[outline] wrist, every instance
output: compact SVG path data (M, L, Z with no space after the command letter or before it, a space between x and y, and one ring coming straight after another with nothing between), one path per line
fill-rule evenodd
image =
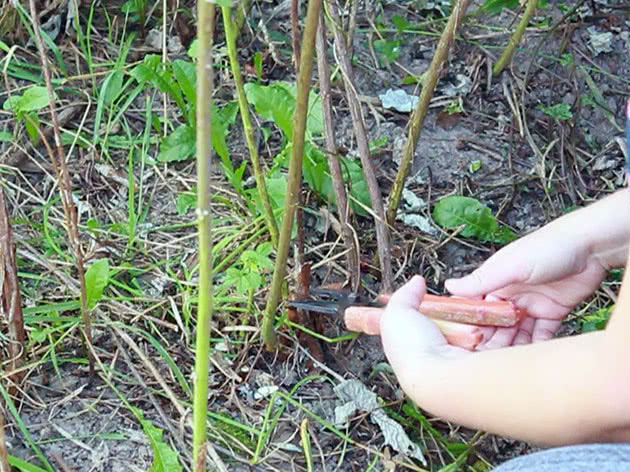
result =
M581 210L577 228L578 234L582 233L586 235L585 241L587 257L593 257L597 259L601 266L607 270L613 268L623 266L627 260L630 235L630 200L630 190L623 189Z

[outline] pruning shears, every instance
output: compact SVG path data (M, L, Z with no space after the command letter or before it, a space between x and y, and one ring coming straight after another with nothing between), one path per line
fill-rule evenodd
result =
M318 289L310 289L310 297L294 300L289 300L287 303L289 307L326 314L343 316L344 311L351 306L378 307L384 307L385 303L370 299L362 294L348 290L337 290L320 288Z

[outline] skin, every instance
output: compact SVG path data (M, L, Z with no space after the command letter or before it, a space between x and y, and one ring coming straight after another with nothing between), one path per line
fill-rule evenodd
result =
M630 363L618 361L630 359L630 344L626 341L630 326L630 274L626 273L613 315L606 330L598 332L550 340L567 313L597 289L608 269L627 263L630 232L630 192L624 190L585 208L571 213L502 249L469 276L447 282L446 287L456 296L509 299L530 313L516 329L487 329L483 342L474 353L448 343L433 321L416 310L425 294L424 280L417 275L393 294L386 308L377 316L371 310L368 324L354 309L345 315L349 328L381 335L384 351L403 389L418 405L436 416L473 428L542 444L557 445L601 441L630 441Z

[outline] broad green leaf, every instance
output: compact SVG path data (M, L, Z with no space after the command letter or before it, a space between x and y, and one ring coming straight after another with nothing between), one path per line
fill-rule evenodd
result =
M283 132L288 140L292 139L293 116L295 107L295 100L288 91L283 88L272 85L265 86L252 83L246 83L245 89L248 102L253 105L257 113L266 119L273 121Z
M614 308L614 305L610 305L612 306L604 307L599 309L593 313L585 316L580 320L582 327L582 332L587 332L601 330L605 328Z
M382 59L384 58L386 63L390 63L396 60L400 56L401 50L402 40L384 39L374 40L374 47L375 51L379 53Z
M109 264L107 259L98 259L91 264L85 274L85 279L88 305L89 309L93 308L102 296L103 292L109 281Z
M186 214L190 210L196 207L197 203L197 194L189 192L185 192L178 195L176 202L176 208L179 215L182 216Z
M195 132L194 128L188 125L181 125L163 140L160 146L160 151L156 159L161 162L169 162L186 160L194 155L195 151Z
M5 100L3 104L3 109L6 111L13 111L17 112L18 110L18 105L23 96L20 95L12 95Z
M0 131L0 141L3 142L8 142L13 140L13 136L10 132L6 131Z
M306 143L303 164L303 175L304 179L313 190L329 203L337 204L328 165L328 159L322 151L313 145ZM339 156L343 178L350 195L366 207L371 209L371 202L368 189L360 163L355 160L344 158ZM362 215L368 214L362 206L351 200L351 205L354 211Z
M196 102L196 74L195 65L191 62L179 59L174 61L172 66L174 75L184 94L190 105L195 106Z
M30 118L25 120L25 126L28 134L30 138L33 143L37 143L39 140L39 135L38 131L39 125L39 119L36 113L32 112L28 112L24 114Z
M439 225L446 228L455 229L465 225L459 235L466 237L473 237L482 241L486 241L498 243L506 243L516 239L516 235L508 228L499 224L496 219L492 214L489 208L473 198L460 196L452 196L441 199L437 202L433 211L433 218Z
M546 114L556 119L561 120L570 120L573 116L569 105L564 103L560 103L547 107L539 104L536 108L542 111Z
M18 104L20 111L28 112L29 111L37 111L49 105L50 104L48 93L45 87L39 86L31 86L23 94Z
M102 84L100 91L100 95L102 100L105 105L110 105L120 94L122 89L123 77L123 70L115 70L108 74Z
M154 454L153 462L149 472L180 472L183 470L181 465L178 460L179 453L172 449L169 444L162 439L163 431L152 424L152 422L144 418L143 412L137 408L133 408L135 414L138 419L151 443Z
M314 91L310 89L308 104L309 108L307 120L307 125L306 132L312 135L323 133L323 110L320 96ZM297 100L297 84L294 82L279 81L274 82L273 86L281 88L290 93L294 100L294 104Z

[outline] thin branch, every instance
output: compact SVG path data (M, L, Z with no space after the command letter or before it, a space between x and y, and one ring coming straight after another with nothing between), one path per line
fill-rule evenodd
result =
M276 310L280 300L281 290L285 275L294 217L297 205L302 173L302 164L310 87L313 65L313 58L315 47L315 38L318 26L322 0L309 0L304 32L302 40L301 59L297 81L297 94L294 118L293 137L289 167L285 206L271 288L269 294L266 305L262 329L262 336L265 347L269 350L275 349L277 338L273 326Z
M348 259L352 290L357 291L360 280L359 263L359 247L349 223L351 216L351 209L346 194L341 168L339 162L334 129L332 119L331 90L329 64L327 59L326 28L322 13L316 39L318 72L320 87L320 92L324 121L324 132L326 152L341 225L342 234L346 247L349 248Z
M81 314L84 326L84 341L89 347L92 342L91 331L91 320L87 302L84 261L83 251L80 243L78 227L77 212L72 198L71 187L71 181L66 162L65 152L62 145L60 125L55 103L55 98L52 86L50 70L41 35L39 19L34 0L29 0L29 3L36 43L41 61L43 74L49 98L51 118L53 125L55 141L55 152L49 152L50 157L57 177L60 195L63 207L69 240L73 248L80 286ZM90 348L83 346L89 362L90 380L94 374L94 361Z
M237 32L231 16L231 9L228 7L221 7L222 12L227 45L229 59L235 84L241 117L256 183L258 194L261 200L264 216L270 233L273 246L277 248L278 244L278 229L265 183L264 174L262 170L258 153L258 149L250 116L249 109L239 63L236 44Z
M348 53L346 39L340 27L341 23L337 7L334 2L327 3L331 21L333 25L333 30L338 63L342 72L346 94L351 114L356 141L374 213L379 260L382 276L382 290L389 291L393 289L393 278L391 266L391 247L389 229L385 220L385 212L380 190L376 177L374 166L370 155L368 139L359 99L353 81L353 71Z
M443 67L448 57L448 53L455 38L455 34L468 7L469 0L459 0L454 7L441 36L424 82L417 106L411 118L407 141L403 153L400 165L396 176L388 203L387 220L389 224L393 224L395 220L406 177L410 168L424 120L427 114L430 102Z
M199 259L200 263L198 288L199 292L196 338L195 375L193 402L193 469L197 472L205 471L205 455L207 399L208 386L210 330L213 310L212 289L212 249L211 180L212 170L211 119L213 95L213 59L212 50L215 25L215 4L208 1L198 0L198 18L197 29L200 46L197 67L197 84L196 135L198 191L197 196Z
M500 74L508 63L510 62L515 50L521 39L531 18L535 12L536 7L538 0L528 0L526 9L517 28L510 39L508 44L500 57L495 64L492 71L495 76Z

